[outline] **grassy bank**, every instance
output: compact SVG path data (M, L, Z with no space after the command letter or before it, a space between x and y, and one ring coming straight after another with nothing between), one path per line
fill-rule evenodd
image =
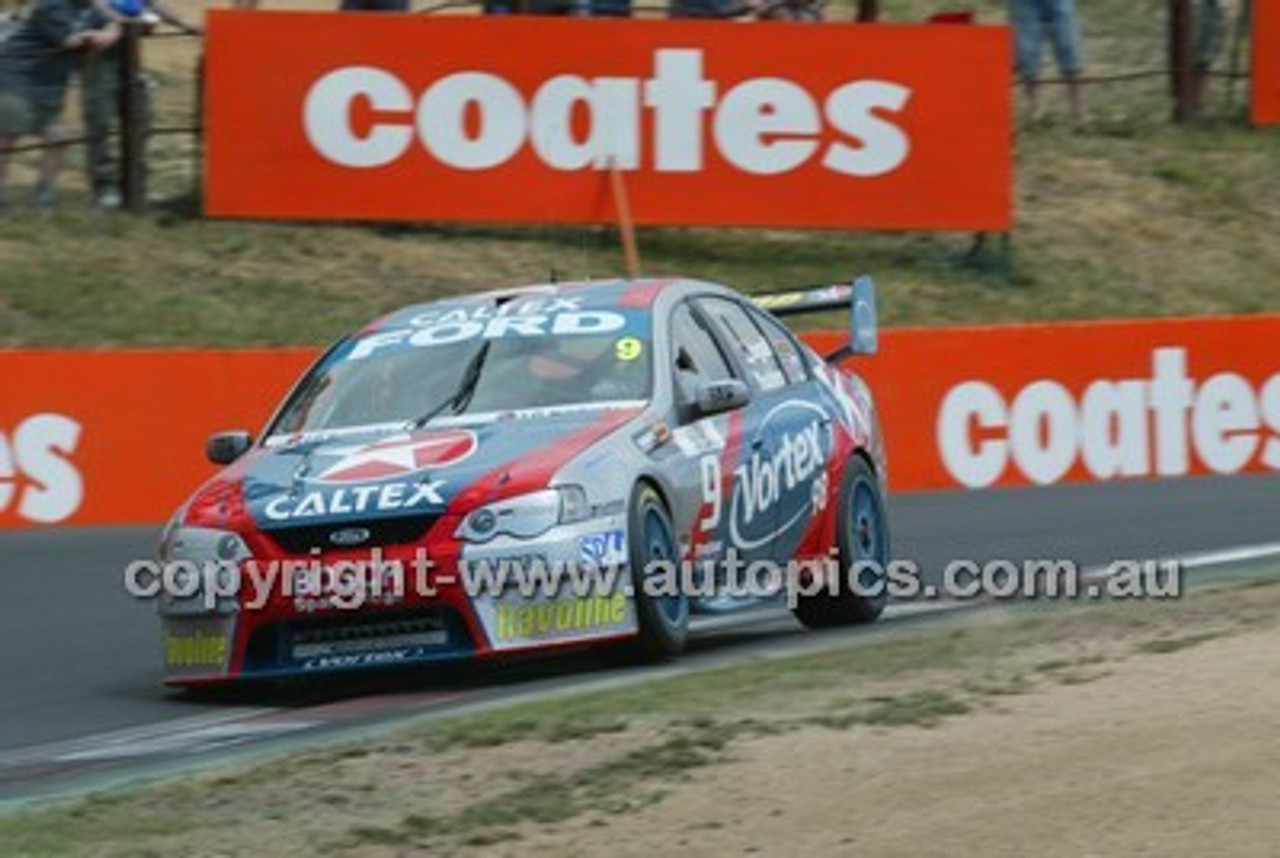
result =
M1280 311L1280 142L1272 136L1231 128L1150 131L1139 138L1043 128L1022 135L1019 192L1020 217L1008 261L994 242L976 258L968 258L971 237L953 234L883 235L730 230L643 230L640 237L645 270L718 279L752 290L834 281L856 272L872 272L882 288L885 321L892 325L927 325L1054 319ZM13 218L0 223L0 344L11 345L301 344L323 342L389 308L446 294L557 277L607 276L619 272L620 257L613 234L600 229L320 226L201 221L180 213L156 213L140 218L72 211L44 220Z

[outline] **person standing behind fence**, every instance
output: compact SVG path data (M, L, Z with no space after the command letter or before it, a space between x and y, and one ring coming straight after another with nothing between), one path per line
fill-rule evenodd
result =
M1193 99L1198 109L1202 102L1206 80L1221 48L1225 29L1224 10L1220 0L1200 0L1194 22L1194 52Z
M19 14L20 8L20 4L15 3L11 4L6 0L0 0L0 41L3 41L12 31L16 30L20 22Z
M0 46L0 206L4 205L9 149L21 135L41 135L45 144L40 160L33 200L37 206L47 207L53 204L55 179L61 167L63 146L66 136L60 121L69 79L82 51L102 50L119 39L119 28L113 24L94 27L87 15L91 10L90 0L36 0L22 24Z
M86 168L94 199L104 208L118 208L122 202L119 164L111 138L111 131L120 112L120 96L122 91L123 41L87 56L83 67L81 105L86 137ZM201 36L203 29L201 25L189 23L159 0L97 0L94 24L140 20L153 24L155 20L163 21L188 34ZM145 97L143 112L144 122L150 124L150 99Z
M728 19L746 16L755 12L757 8L756 0L669 0L668 16L672 18L689 18Z
M1011 0L1010 15L1015 35L1017 71L1023 83L1033 119L1039 119L1043 112L1040 94L1039 72L1043 42L1047 39L1051 43L1059 71L1067 83L1073 119L1078 123L1085 121L1085 115L1080 80L1081 65L1078 30L1074 0Z
M340 0L339 11L367 11L390 12L408 12L410 8L409 0Z

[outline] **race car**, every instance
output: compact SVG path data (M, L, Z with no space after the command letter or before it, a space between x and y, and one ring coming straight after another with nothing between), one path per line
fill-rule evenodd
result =
M644 659L679 654L698 616L743 610L787 595L797 617L809 627L871 622L881 613L886 596L864 580L891 552L885 511L886 459L872 396L864 381L834 364L876 349L875 300L869 277L849 283L750 298L722 285L686 279L636 279L547 284L450 298L393 312L334 344L301 378L256 440L242 430L209 438L207 457L225 468L196 491L164 529L159 560L183 568L196 583L159 595L166 682L178 685L506 656L530 651L609 646ZM823 359L785 327L778 316L839 308L850 312L851 341Z

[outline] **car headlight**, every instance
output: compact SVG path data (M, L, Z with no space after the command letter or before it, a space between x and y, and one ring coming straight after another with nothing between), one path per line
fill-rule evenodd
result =
M163 578L166 587L160 591L157 607L162 615L183 615L233 612L237 606L236 594L239 590L239 563L253 556L238 533L210 528L183 526L171 521L162 535L158 553L165 570Z
M211 563L222 563L233 564L250 557L251 553L238 533L210 528L182 526L171 521L163 533L159 548L159 558L163 561L188 561L196 564Z
M484 543L500 535L507 535L526 539L540 536L556 525L573 523L588 518L589 510L584 489L579 486L563 486L517 496L485 505L474 510L466 516L455 531L455 537L474 543Z

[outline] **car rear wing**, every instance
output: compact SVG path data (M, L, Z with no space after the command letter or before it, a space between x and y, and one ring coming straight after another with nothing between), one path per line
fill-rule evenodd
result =
M848 343L824 358L827 362L836 363L854 355L872 355L878 351L878 329L874 283L869 276L862 276L849 283L756 295L751 298L756 305L779 317L817 313L850 308L850 338Z

